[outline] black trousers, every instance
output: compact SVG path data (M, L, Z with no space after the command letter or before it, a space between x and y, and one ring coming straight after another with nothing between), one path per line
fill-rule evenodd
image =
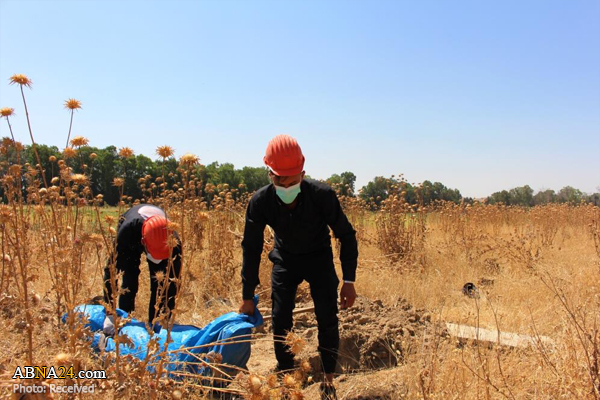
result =
M287 345L283 341L293 325L293 317L292 312L295 306L295 300L298 285L305 279L309 284L311 296L313 300L318 327L318 348L325 373L335 373L339 343L339 338L337 296L337 289L339 281L334 268L332 248L328 248L318 252L305 255L293 255L287 254L278 249L272 250L269 254L269 259L274 263L272 273L272 319L274 338L274 347L279 371L294 368L294 356Z
M163 290L159 299L157 299L159 286L156 276L160 272L166 275L167 271L168 262L164 259L159 265L148 261L150 277L150 298L148 312L148 323L151 324L157 314L155 308L158 300L158 312L163 311L166 302L169 310L175 309L175 299L177 292L177 286L176 282L170 282L167 291ZM119 296L118 303L118 307L129 313L135 309L135 301L139 285L140 263L139 258L136 261L122 262L123 268L117 270L124 271L120 285L121 289L127 289L127 291ZM173 248L172 256L173 260L170 277L172 279L179 278L181 266L181 251L179 246ZM109 266L111 261L109 257L109 261L104 270L105 292L105 301L109 302L112 295L112 287L110 284L110 270Z

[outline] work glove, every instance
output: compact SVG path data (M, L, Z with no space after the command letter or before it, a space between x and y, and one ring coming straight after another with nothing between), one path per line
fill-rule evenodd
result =
M112 315L107 315L104 320L103 325L103 333L107 336L114 336L115 332L114 320L114 316Z

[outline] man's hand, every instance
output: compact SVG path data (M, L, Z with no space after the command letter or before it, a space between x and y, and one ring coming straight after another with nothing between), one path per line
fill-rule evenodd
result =
M103 323L103 333L107 336L114 336L115 332L114 320L114 316L112 315L107 315Z
M352 307L354 303L357 296L353 283L344 283L340 291L340 295L341 309L344 309Z
M254 300L250 299L251 300L243 300L243 301L239 309L239 313L244 314L246 314L252 316L254 313L255 307Z

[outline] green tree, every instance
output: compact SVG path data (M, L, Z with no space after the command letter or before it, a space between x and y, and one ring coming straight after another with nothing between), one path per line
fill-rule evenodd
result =
M559 191L557 195L557 201L561 203L580 203L585 195L578 189L574 188L570 186L566 186Z
M270 180L268 176L268 172L267 168L263 167L243 167L240 171L240 175L243 182L248 192L253 192L270 183Z
M350 196L354 196L355 188L356 176L353 172L347 171L341 174L342 185L344 186L345 193L343 194Z
M366 184L360 191L359 197L365 201L375 206L375 207L379 207L382 201L386 199L389 195L389 191L392 184L398 182L391 178L385 178L381 176L377 176L371 181Z
M524 185L526 186L518 187L514 188L509 191L510 200L511 204L523 206L533 206L533 189L528 185Z
M42 144L36 144L36 148L40 158L46 179L46 182L50 182L54 172L55 177L58 173L58 167L52 164L49 157L53 156L57 159L62 158L62 154L56 146L49 146ZM37 159L31 146L25 146L22 156L22 162L27 162L34 168L37 164ZM43 180L41 182L43 186ZM72 163L69 163L70 166Z
M592 204L596 206L600 206L600 193L594 193L590 195L589 194L587 201Z
M118 176L117 165L118 160L117 149L115 146L109 146L101 150L98 148L97 156L92 165L92 189L95 193L99 193L103 194L105 202L110 205L116 205L119 200L119 189L113 185L113 179Z
M447 201L451 201L457 203L461 202L462 196L457 189L451 189L439 182L432 183L426 179L421 185L420 189L423 203L427 205L433 202L442 200Z
M554 190L550 189L545 189L547 190L540 191L533 196L533 201L534 205L540 205L557 202L556 201L556 194Z
M501 203L507 205L511 205L511 198L510 193L506 190L501 190L503 191L493 193L493 194L488 197L486 201L489 204L497 204Z
M235 169L233 164L229 163L225 163L219 165L217 169L217 182L213 182L216 184L228 184L230 188L237 188L242 181L241 175L238 170Z
M328 184L338 191L339 194L346 196L354 196L355 185L356 177L354 173L347 171L340 175L336 174L331 175L326 181Z

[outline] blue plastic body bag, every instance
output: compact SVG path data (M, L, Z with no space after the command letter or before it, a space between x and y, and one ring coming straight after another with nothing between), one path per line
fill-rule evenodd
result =
M251 353L251 344L249 340L252 329L263 324L263 318L257 307L253 316L231 312L218 317L203 328L190 325L174 325L171 330L171 342L168 346L168 359L165 365L166 371L185 371L189 373L205 376L213 375L212 369L203 365L199 359L208 360L202 355L211 352L220 354L222 359L219 363L245 368ZM120 343L120 355L131 355L141 360L145 360L148 350L148 344L152 338L157 338L160 350L164 348L167 337L167 329L162 329L156 333L149 334L145 323L133 319L120 328L120 334L128 337L132 345ZM80 305L74 309L85 321L85 325L95 332L90 346L99 353L103 343L104 351L111 352L116 350L114 339L105 337L102 332L103 323L106 315L104 307L99 305ZM236 374L235 369L219 368L227 373ZM120 317L127 317L127 313L117 308ZM254 300L256 307L259 297L255 296ZM154 368L151 363L147 368L152 371ZM226 344L236 341L236 337L241 343ZM190 348L185 351L174 351L185 348ZM178 374L171 374L175 379ZM63 321L67 320L65 314Z

